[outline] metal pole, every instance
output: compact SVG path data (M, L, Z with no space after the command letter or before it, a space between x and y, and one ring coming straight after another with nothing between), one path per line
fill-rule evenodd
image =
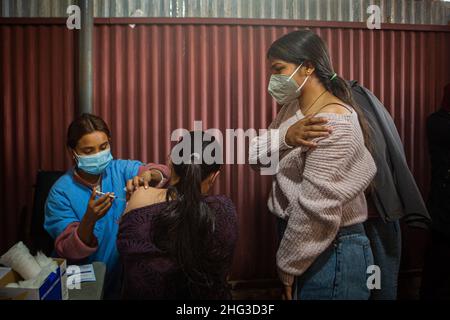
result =
M81 12L81 29L79 35L79 68L78 72L79 76L79 104L78 109L79 113L92 113L93 107L93 67L92 69L93 61L93 24L94 20L93 17L94 13L93 4L93 0L79 0L79 5Z

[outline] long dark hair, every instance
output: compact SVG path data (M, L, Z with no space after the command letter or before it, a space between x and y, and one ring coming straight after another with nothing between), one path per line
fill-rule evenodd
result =
M211 158L221 155L221 147L214 137L198 130L185 135L172 150L171 159L173 169L180 180L174 185L169 187L167 194L168 208L155 217L154 240L158 247L167 252L177 263L186 275L191 295L195 296L196 288L203 287L211 287L214 271L210 264L207 248L207 240L214 231L215 215L204 200L201 191L201 183L210 175L220 170L222 161L205 161L206 153L211 151ZM175 147L187 142L186 139L190 139L186 148L181 148L178 153L174 154ZM174 161L174 156L180 157L186 161Z
M328 51L325 42L316 34L307 28L289 33L280 38L273 43L266 54L269 59L278 59L299 65L301 64L315 68L314 73L324 87L335 96L348 105L352 106L355 111L358 115L366 147L371 150L371 146L369 134L369 125L361 109L354 100L348 83L338 75L333 78L335 72L332 66Z
M91 133L95 131L100 131L105 133L110 140L111 136L110 129L104 120L100 117L92 114L84 113L78 117L69 125L67 133L67 139L66 143L69 148L75 149L77 145L79 140L85 135Z

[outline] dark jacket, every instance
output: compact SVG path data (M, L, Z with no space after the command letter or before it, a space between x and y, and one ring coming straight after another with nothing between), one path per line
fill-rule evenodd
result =
M428 207L433 221L432 228L445 236L450 237L450 113L442 109L430 115L427 120L427 133L429 149L431 161L431 187L428 202Z
M167 202L159 203L133 210L123 217L119 227L117 246L124 269L123 294L123 299L179 299L183 300L198 299L231 299L231 294L227 281L227 276L231 268L233 254L237 239L237 220L235 206L227 196L207 196L203 201L215 212L214 231L210 237L204 240L208 254L209 273L212 279L212 285L208 287L190 283L181 268L172 257L155 243L153 237L155 230L154 217L164 211L169 206Z
M418 227L427 228L430 222L430 217L423 199L412 174L408 166L402 143L394 122L392 118L384 106L372 92L360 85L355 81L351 81L350 84L355 101L361 108L369 123L371 134L371 139L373 146L372 154L377 166L377 173L374 179L374 189L370 196L380 216L386 221L393 221L403 218L408 225Z

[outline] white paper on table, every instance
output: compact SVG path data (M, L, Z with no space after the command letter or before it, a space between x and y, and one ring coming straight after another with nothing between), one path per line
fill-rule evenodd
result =
M88 264L86 265L80 265L82 266L75 265L71 265L67 267L67 279L68 285L71 284L71 285L84 282L95 282L96 280L94 269L92 264Z

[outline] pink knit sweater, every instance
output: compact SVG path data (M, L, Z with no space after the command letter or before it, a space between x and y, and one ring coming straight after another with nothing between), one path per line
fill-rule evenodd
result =
M376 173L376 167L372 157L366 148L356 112L345 114L322 113L318 115L329 119L328 125L334 129L330 137L317 139L318 145L317 149L299 148L291 148L285 144L284 138L288 128L303 117L297 105L287 105L281 110L270 129L279 129L281 141L270 141L270 134L253 138L250 148L250 161L255 160L271 147L280 150L280 160L278 171L273 180L272 189L268 202L268 207L273 214L289 221L277 253L277 263L280 280L286 285L292 285L295 276L302 275L315 260L334 240L340 227L348 226L363 222L367 219L367 207L364 192ZM293 110L297 111L290 118Z

